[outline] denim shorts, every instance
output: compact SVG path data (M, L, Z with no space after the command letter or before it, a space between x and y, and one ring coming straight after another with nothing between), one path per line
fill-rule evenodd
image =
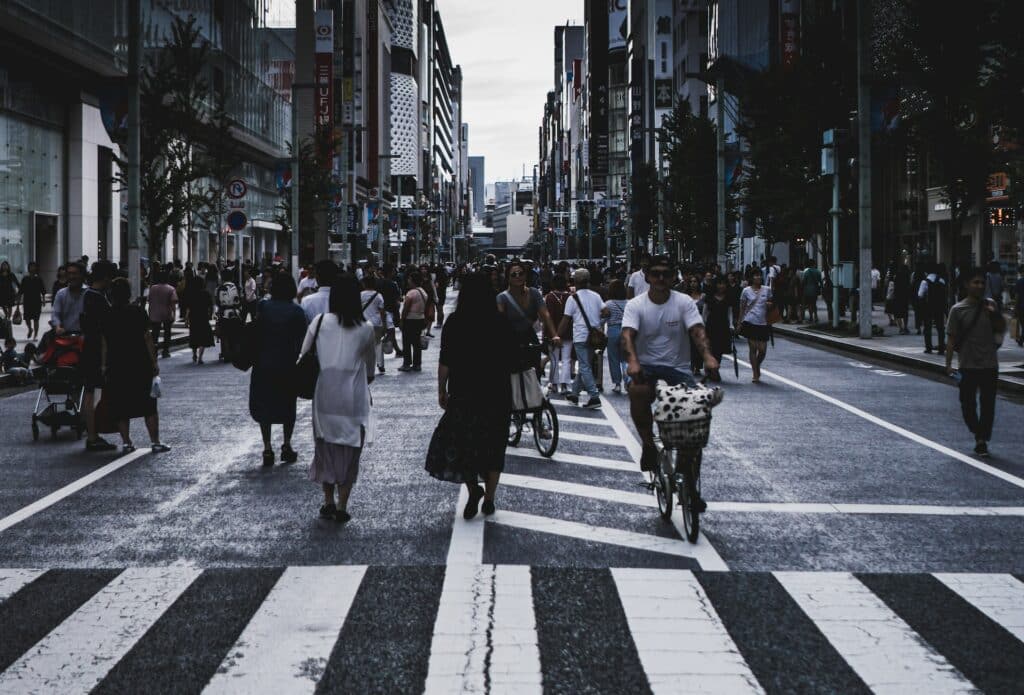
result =
M667 366L645 365L642 364L643 379L647 384L654 385L657 380L665 381L670 386L676 386L684 384L692 388L698 385L693 375L690 371Z

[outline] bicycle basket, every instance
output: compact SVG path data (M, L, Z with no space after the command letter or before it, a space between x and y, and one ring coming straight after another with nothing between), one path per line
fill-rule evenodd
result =
M660 437L664 445L669 448L678 449L705 448L709 440L711 418L702 420L680 421L666 421L657 423Z

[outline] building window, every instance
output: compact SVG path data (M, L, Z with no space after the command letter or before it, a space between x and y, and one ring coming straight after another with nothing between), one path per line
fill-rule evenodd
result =
M666 42L662 42L660 47L661 49L661 73L666 74L669 72L667 58L668 60L668 53L667 49L668 47Z

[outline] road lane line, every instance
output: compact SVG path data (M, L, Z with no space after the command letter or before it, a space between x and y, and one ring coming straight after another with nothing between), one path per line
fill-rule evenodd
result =
M6 517L0 519L0 533L48 508L99 480L131 463L149 453L150 449L146 447L120 457L52 493Z
M657 508L657 501L648 493L627 492L609 488L566 482L544 478L503 473L500 480L501 484L521 488L568 495L651 508Z
M313 693L324 671L366 570L366 566L323 566L319 567L288 567L248 624L203 692L215 694L236 694L259 692L288 693Z
M31 583L45 573L45 570L33 569L0 569L0 602L4 601L25 586Z
M612 427L611 422L605 419L594 418L570 415L566 414L558 413L557 416L559 423L571 423L602 426L607 427Z
M939 573L932 575L993 621L1012 634L1018 640L1024 643L1024 584L1009 574L960 574Z
M201 570L183 567L135 568L125 570L34 646L0 675L0 692L18 692L87 693L100 683L103 679L200 574Z
M826 572L821 573L775 572L775 577L833 646L873 692L903 695L910 692L945 693L974 693L978 690L940 654L927 643L879 598L851 574Z
M633 470L638 470L639 463L641 459L642 451L642 446L633 433L623 420L607 397L601 396L603 406L602 410L606 415L610 424L614 430L617 436L628 450L633 461L638 466Z
M521 447L509 447L506 451L506 455L550 461L555 463L572 464L633 473L639 473L639 468L637 464L624 461L605 459L583 455L564 453L556 453L552 458L543 457L535 448L529 447L524 443Z
M609 437L580 433L560 431L559 436L560 440L584 442L611 446L626 447L627 445L622 442L618 437Z
M930 505L875 504L839 503L785 503L708 501L708 512L765 513L810 514L896 515L944 516L1011 517L1024 516L1024 507L1004 506L952 506Z
M761 686L730 636L701 585L690 571L646 569L613 569L611 571L632 637L652 691L656 695L686 692L719 693L763 693Z
M761 374L820 399L892 432L970 466L1018 487L1024 488L1024 479L972 458L967 455L940 444L830 396L769 371L762 369ZM750 369L750 364L739 359L740 364Z
M529 566L463 566L447 567L432 640L424 695L446 695L454 693L542 693L541 668Z
M483 520L479 517L468 521L462 518L462 511L468 501L468 490L465 485L461 485L454 515L452 531L446 562L446 566L459 565L479 565L482 561L484 538L484 527Z
M498 510L496 514L486 519L487 522L505 526L594 542L631 548L637 550L653 552L696 560L705 571L721 571L729 569L708 542L692 544L682 540L605 527L594 526L582 523L503 510Z

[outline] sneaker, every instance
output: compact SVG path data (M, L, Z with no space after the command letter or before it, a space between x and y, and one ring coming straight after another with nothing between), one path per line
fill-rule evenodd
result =
M386 371L384 366L379 364L378 369L379 374L384 374L385 372Z
M170 451L171 449L168 445L158 442L151 444L151 450L153 454L161 453L165 453Z
M657 469L658 459L658 451L656 447L652 445L644 445L641 457L641 471L646 472L650 472Z
M602 403L599 397L591 397L588 401L584 406L584 408L593 410L602 409Z
M122 454L128 454L136 451L136 447L131 443L127 443L122 446Z
M924 354L932 354L932 349L928 348L927 348L924 350Z
M574 405L579 405L579 396L580 395L566 392L565 395L565 400Z
M620 394L622 393L622 389L620 384L615 384L613 387L612 392L616 394Z
M414 369L410 366L405 366L403 365L397 369L397 371L405 373L406 372L410 372Z
M978 456L984 458L988 458L990 454L989 453L988 447L986 442L982 440L978 440L974 449L974 453Z
M321 507L319 513L320 518L327 520L334 520L337 513L336 505L332 504L326 504Z
M92 441L87 441L85 446L87 452L99 452L112 451L117 449L116 445L106 441L102 437L98 437Z

